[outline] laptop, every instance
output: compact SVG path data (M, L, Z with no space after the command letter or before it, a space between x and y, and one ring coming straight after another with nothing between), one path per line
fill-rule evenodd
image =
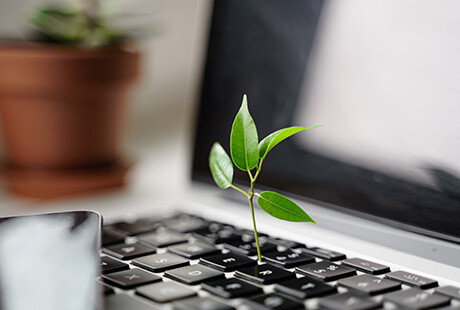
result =
M353 47L353 38L333 37L335 27L349 23L338 2L308 1L247 1L234 0L214 2L200 101L197 116L191 176L195 187L189 200L173 205L162 205L147 213L107 219L104 224L101 254L101 276L96 280L102 285L106 309L442 309L460 309L460 160L449 147L452 143L452 114L429 100L413 103L408 99L421 97L410 93L400 100L391 96L405 75L394 75L395 85L386 74L407 64L403 56L400 64L385 64L384 55L393 51L374 52L373 40L368 46L370 52L382 56L381 75L364 77L364 68L338 68L340 57L359 59L367 55L354 55L341 44L347 41ZM256 218L262 242L263 263L257 263L250 211L245 198L235 191L218 189L209 172L208 156L212 145L218 140L229 153L229 133L244 94L247 94L250 111L257 125L259 139L282 127L324 125L290 138L272 150L265 162L255 191L274 190L291 198L315 220L317 224L284 222L271 217L257 207ZM433 115L440 119L439 126L423 130L418 126ZM247 175L235 168L235 185L248 187ZM428 88L420 87L420 93L429 94ZM334 17L335 24L326 21Z

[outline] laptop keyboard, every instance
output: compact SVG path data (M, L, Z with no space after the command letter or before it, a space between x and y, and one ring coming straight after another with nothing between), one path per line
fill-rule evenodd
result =
M442 286L435 280L401 270L393 270L388 266L359 258L347 258L345 254L328 249L313 247L295 241L272 237L260 232L260 242L264 263L258 263L256 249L252 231L186 214L179 214L165 219L141 220L132 223L120 222L104 226L101 255L101 275L98 281L102 284L108 310L121 299L125 309L200 309L213 310L238 309L242 310L259 309L331 309L357 310L378 309L460 309L460 288L449 285Z

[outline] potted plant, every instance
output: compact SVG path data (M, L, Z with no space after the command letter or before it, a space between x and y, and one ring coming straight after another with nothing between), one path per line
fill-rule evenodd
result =
M0 44L0 119L4 148L3 180L8 190L16 194L32 197L51 198L122 186L129 166L121 155L121 139L126 107L126 100L131 87L139 75L140 54L130 42L129 32L123 32L110 25L95 1L86 1L84 7L70 11L53 8L41 8L32 15L31 21L40 34L40 39L26 42L10 42Z

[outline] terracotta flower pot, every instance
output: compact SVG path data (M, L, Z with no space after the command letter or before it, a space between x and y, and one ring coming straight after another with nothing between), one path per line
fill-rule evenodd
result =
M81 171L86 171L89 179L93 168L99 175L105 166L111 169L120 162L122 129L125 117L124 113L128 91L139 74L139 53L115 48L88 50L72 47L49 45L37 46L0 46L0 120L2 128L4 162L10 179L16 175L15 171L21 171L22 178L21 182L36 182L41 180L33 178L40 171L39 175L64 175L68 172L71 181L73 172L77 171L81 177ZM23 175L26 171L33 171L30 181ZM34 196L29 188L27 195Z

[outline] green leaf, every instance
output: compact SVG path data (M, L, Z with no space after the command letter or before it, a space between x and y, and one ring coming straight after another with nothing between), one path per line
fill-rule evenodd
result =
M306 212L302 210L299 206L289 199L275 192L265 191L260 194L257 201L260 207L266 212L276 218L292 222L309 222L316 223Z
M77 15L75 12L66 11L58 9L52 8L43 8L38 10L34 13L30 19L31 22L36 26L38 30L50 37L60 41L67 42L73 42L77 40L78 33L75 28L75 22Z
M232 163L230 158L223 148L220 144L216 142L211 149L209 157L209 164L212 175L215 182L220 188L225 189L231 186L234 172Z
M247 99L246 95L244 95L241 107L234 120L231 133L230 142L231 156L235 165L240 169L244 171L250 170L256 167L259 159L258 144L258 137L255 124L248 110Z
M263 139L259 144L259 155L261 159L265 159L268 152L279 143L284 140L297 133L302 131L315 128L321 126L315 126L311 127L290 127L278 130L274 132Z

